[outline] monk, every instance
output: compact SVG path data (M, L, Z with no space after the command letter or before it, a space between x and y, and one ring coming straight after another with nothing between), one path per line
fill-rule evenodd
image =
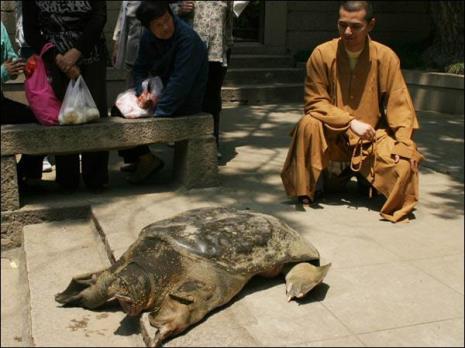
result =
M286 192L290 196L297 197L301 203L308 204L314 200L320 177L330 163L347 163L348 167L341 175L350 171L351 175L357 174L367 180L372 187L387 198L379 214L384 218L392 222L403 220L412 212L418 200L418 165L423 158L412 139L413 133L419 126L413 104L401 71L399 58L390 48L370 39L369 35L375 25L371 3L366 1L344 1L340 6L338 24L340 38L321 44L314 49L306 65L307 75L305 84L304 115L291 133L292 140L281 175Z

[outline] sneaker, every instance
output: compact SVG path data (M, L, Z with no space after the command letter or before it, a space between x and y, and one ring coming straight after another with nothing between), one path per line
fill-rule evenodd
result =
M138 161L136 170L129 176L127 178L128 181L133 184L140 184L154 174L162 169L165 163L160 159L152 154L146 154L139 157L139 161Z
M52 169L53 169L51 164L46 157L45 157L43 161L43 163L42 172L43 172L47 173L52 171Z
M218 152L217 153L217 159L220 160L221 160L223 156L222 153Z

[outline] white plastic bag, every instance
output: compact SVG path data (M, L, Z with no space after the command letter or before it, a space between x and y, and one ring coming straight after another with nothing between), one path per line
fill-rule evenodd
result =
M131 88L124 92L120 93L117 97L115 104L123 116L130 119L146 117L153 116L156 108L156 105L163 89L163 84L159 76L147 79L142 82L142 88L143 92L147 92L151 94L152 106L149 110L140 108L138 104L138 99L136 96L135 90Z
M81 74L76 80L70 80L68 85L58 117L60 125L79 124L86 123L98 120L100 116L99 110L98 110L91 94Z
M236 17L239 17L245 8L246 8L250 1L233 1L233 11Z

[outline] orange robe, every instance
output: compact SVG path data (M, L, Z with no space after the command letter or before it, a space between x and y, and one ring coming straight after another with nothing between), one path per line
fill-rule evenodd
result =
M334 39L315 48L307 63L307 76L305 84L305 115L298 123L292 133L293 137L281 175L286 192L290 196L308 196L313 200L317 181L321 173L328 165L329 161L350 161L353 169L359 172L387 199L381 210L380 214L389 221L396 222L408 215L413 209L418 199L418 172L411 171L409 159L413 158L419 161L423 158L412 139L413 131L419 127L414 107L401 71L399 59L391 49L368 38L364 49L359 57L354 70L350 69L349 58L340 39ZM358 136L349 129L349 123L354 118L369 124L376 130L376 140L372 142L362 142ZM393 157L397 153L401 160L396 164Z

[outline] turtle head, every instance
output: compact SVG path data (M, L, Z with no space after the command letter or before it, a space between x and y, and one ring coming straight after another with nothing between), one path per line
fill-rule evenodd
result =
M63 291L55 295L55 300L60 303L66 306L77 306L92 309L96 308L104 304L111 296L108 292L109 285L113 282L113 275L109 272L101 271L99 272L83 274L73 278L67 288Z
M137 316L148 307L150 301L151 289L151 285L148 274L134 263L130 263L119 272L110 287L110 292L114 298L118 300L125 313L126 313L130 316Z

